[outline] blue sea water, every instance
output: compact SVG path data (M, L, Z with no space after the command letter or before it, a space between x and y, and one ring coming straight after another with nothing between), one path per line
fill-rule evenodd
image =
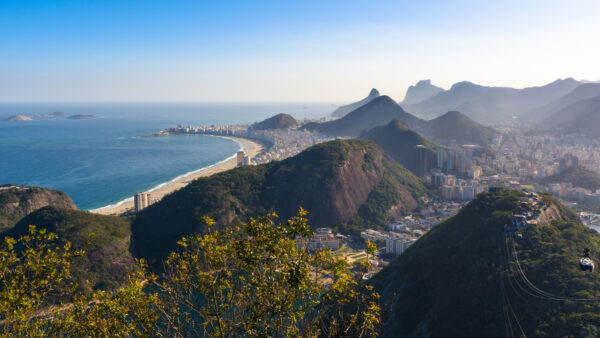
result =
M135 136L150 134L160 129L176 125L245 124L261 120L278 113L289 113L298 118L314 118L324 116L334 109L331 104L311 104L295 103L285 104L149 103L0 103L0 120L12 115L63 112L68 115L83 114L96 115L95 119L74 120L61 117L19 122L0 122L0 184L11 183L45 187L66 192L80 209L89 210L116 203L130 197L137 192L148 190L181 175L219 162L232 156L241 146L232 140L209 136L176 136L141 138Z

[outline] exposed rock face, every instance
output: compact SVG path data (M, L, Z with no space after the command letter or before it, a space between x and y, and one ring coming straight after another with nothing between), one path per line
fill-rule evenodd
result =
M367 155L367 150L356 149L348 152L347 157L336 169L337 173L335 181L325 187L324 191L320 191L318 182L314 182L314 190L309 197L298 191L296 206L305 205L312 212L315 226L324 226L346 222L356 215L360 207L367 199L369 194L378 183L382 180L384 172L383 162L383 152L378 152ZM362 167L368 159L372 164L370 169L366 170ZM292 207L287 213L297 211L297 207Z
M403 105L410 105L418 103L430 98L434 96L443 91L443 89L431 84L431 80L421 80L415 85L408 88L403 101L402 102Z
M331 141L314 146L291 158L263 165L241 167L206 178L198 179L186 187L168 196L138 214L132 226L135 249L140 256L150 259L151 263L160 260L175 248L175 244L182 236L205 231L203 216L209 216L216 221L218 226L239 225L252 217L260 217L275 211L283 221L295 215L301 206L307 210L310 225L314 227L343 227L354 225L353 229L384 226L388 217L404 215L417 206L416 198L422 195L425 190L422 182L405 168L395 162L373 142L353 139Z
M29 214L37 210L47 206L52 206L64 209L77 210L77 208L68 195L58 191L35 187L26 187L9 185L0 187L0 230L8 228L12 226L18 221Z

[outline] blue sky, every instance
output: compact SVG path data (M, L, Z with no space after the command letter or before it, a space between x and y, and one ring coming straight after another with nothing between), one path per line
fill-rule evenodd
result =
M365 96L373 86L398 100L402 99L406 88L420 79L430 78L434 83L444 87L463 80L489 85L522 87L541 84L569 76L579 79L600 80L600 48L598 43L600 0L555 1L551 0L529 1L230 1L12 1L0 0L0 101L350 101Z

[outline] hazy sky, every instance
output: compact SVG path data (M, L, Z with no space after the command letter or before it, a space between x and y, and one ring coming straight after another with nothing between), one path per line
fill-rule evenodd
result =
M547 83L559 78L573 77L577 79L600 80L600 0L478 1L284 1L184 1L180 0L106 1L53 1L0 0L0 101L351 101L364 97L373 86L397 100L402 100L407 87L421 79L431 78L433 83L446 88L455 82L466 80L487 85L522 87Z

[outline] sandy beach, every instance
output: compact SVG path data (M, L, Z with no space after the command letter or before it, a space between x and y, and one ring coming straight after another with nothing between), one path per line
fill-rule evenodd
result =
M151 199L158 201L168 194L184 187L192 181L198 178L203 177L210 176L214 174L232 169L236 167L236 159L235 156L225 161L201 170L196 171L188 175L179 178L170 182L162 184L151 190ZM133 197L132 197L117 204L97 209L91 210L89 212L106 215L120 215L134 208ZM252 158L260 153L264 149L263 145L255 141L247 139L234 137L226 137L242 144L246 155Z

